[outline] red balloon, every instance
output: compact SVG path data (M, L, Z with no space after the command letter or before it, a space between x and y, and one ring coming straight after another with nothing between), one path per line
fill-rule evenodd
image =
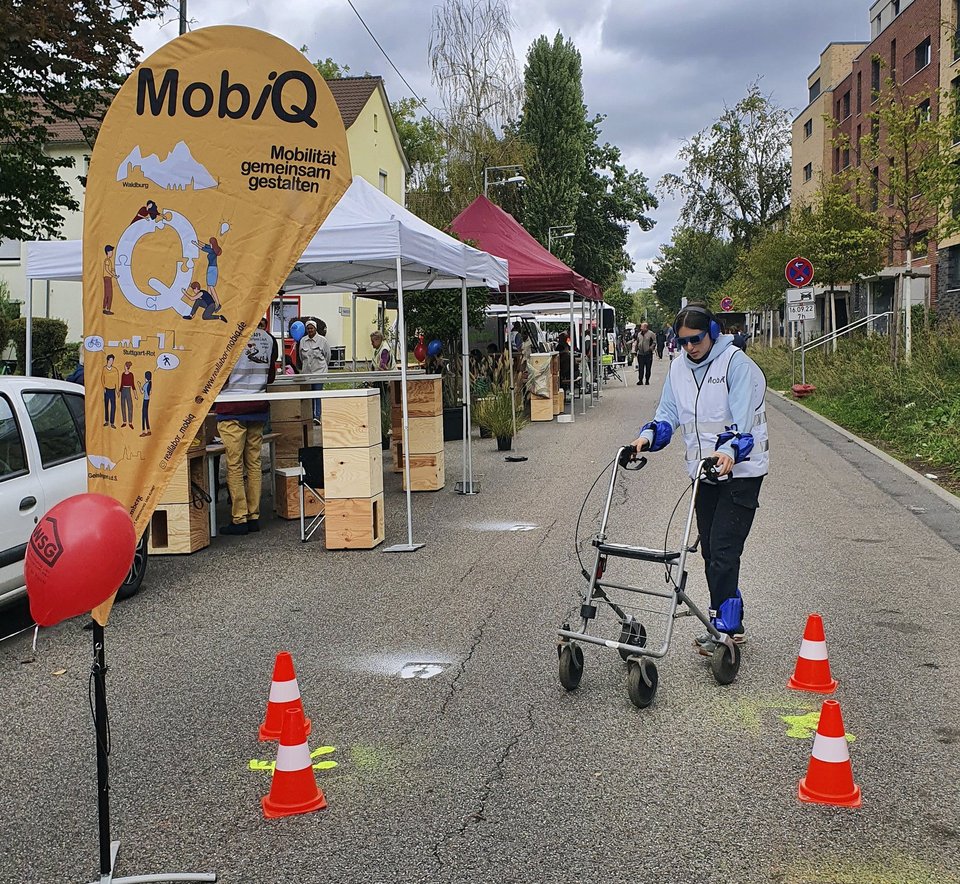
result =
M63 620L89 611L113 595L122 583L132 564L137 543L134 525L129 513L117 500L102 494L84 493L69 498L55 505L40 519L31 535L25 558L25 577L31 615L40 626L51 626Z
M421 364L425 361L427 353L427 347L424 342L422 336L414 348L413 352L416 360Z

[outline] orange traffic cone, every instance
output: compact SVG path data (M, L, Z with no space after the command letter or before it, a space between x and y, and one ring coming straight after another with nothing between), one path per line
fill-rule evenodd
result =
M806 777L800 780L798 792L800 801L847 807L859 807L862 802L860 788L854 783L852 770L839 703L835 700L825 700L823 704Z
M311 731L311 720L305 716L291 655L287 652L279 652L276 657L266 713L264 722L259 727L259 741L276 740L280 738L285 712L291 709L297 710L303 718L306 737Z
M305 813L327 807L324 795L317 785L306 737L302 712L297 709L288 709L284 714L281 737L269 795L261 799L266 818L276 818Z
M792 689L823 693L831 693L836 689L838 682L831 677L822 618L818 613L809 614L804 633L794 673L786 685Z

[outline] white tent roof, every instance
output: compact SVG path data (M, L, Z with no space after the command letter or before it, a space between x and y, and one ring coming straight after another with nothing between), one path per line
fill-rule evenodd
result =
M470 247L436 229L386 196L362 178L355 179L307 247L287 281L288 288L324 291L351 291L362 288L372 293L395 289L397 258L401 261L404 288L439 288L460 287L460 279L466 279L468 285L498 288L508 282L507 262ZM82 242L74 241L27 242L27 279L82 280Z

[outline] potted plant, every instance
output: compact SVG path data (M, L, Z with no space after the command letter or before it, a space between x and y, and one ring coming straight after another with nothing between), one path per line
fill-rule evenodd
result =
M522 408L518 408L512 392L507 386L499 386L491 389L488 395L477 401L474 411L477 424L488 429L491 435L497 438L498 451L510 451L515 425L518 432L527 422Z

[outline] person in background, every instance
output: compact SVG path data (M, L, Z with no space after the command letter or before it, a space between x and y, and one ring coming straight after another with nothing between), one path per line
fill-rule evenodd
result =
M733 335L733 345L746 353L747 347L747 339L745 333L744 335L743 327L738 325L734 328Z
M303 374L324 374L328 372L331 353L331 349L326 336L326 325L309 318L305 323L306 333L297 344L297 370ZM315 424L320 424L321 404L319 399L313 399L313 416ZM311 389L316 391L322 390L324 386L322 382L311 382Z
M638 380L636 385L649 384L652 368L652 363L654 351L657 345L656 335L650 330L647 322L642 322L636 335Z
M761 484L768 471L768 441L765 408L766 381L760 368L733 344L732 336L721 334L720 326L707 308L690 304L680 311L673 326L684 355L671 363L654 419L643 426L634 444L636 451L657 451L668 445L676 428L682 429L687 471L693 480L704 458L717 457L716 477L701 480L695 506L701 549L710 596L710 615L713 626L739 643L744 640L743 601L739 585L741 557L758 508ZM706 657L712 655L718 643L709 632L695 640L695 648Z
M390 371L394 369L394 358L389 346L385 341L382 332L375 328L370 334L370 339L373 350L373 355L371 361L371 369L374 371Z
M262 443L265 424L269 415L269 403L262 399L253 399L249 401L223 402L215 406L218 424L218 432L223 442L227 461L227 484L231 500L231 523L220 530L223 535L243 535L259 531L260 502L262 479ZM276 342L267 332L259 328L254 331L224 385L222 393L262 394L275 378L278 352Z
M659 329L656 335L656 347L658 359L662 359L666 341L666 327Z

